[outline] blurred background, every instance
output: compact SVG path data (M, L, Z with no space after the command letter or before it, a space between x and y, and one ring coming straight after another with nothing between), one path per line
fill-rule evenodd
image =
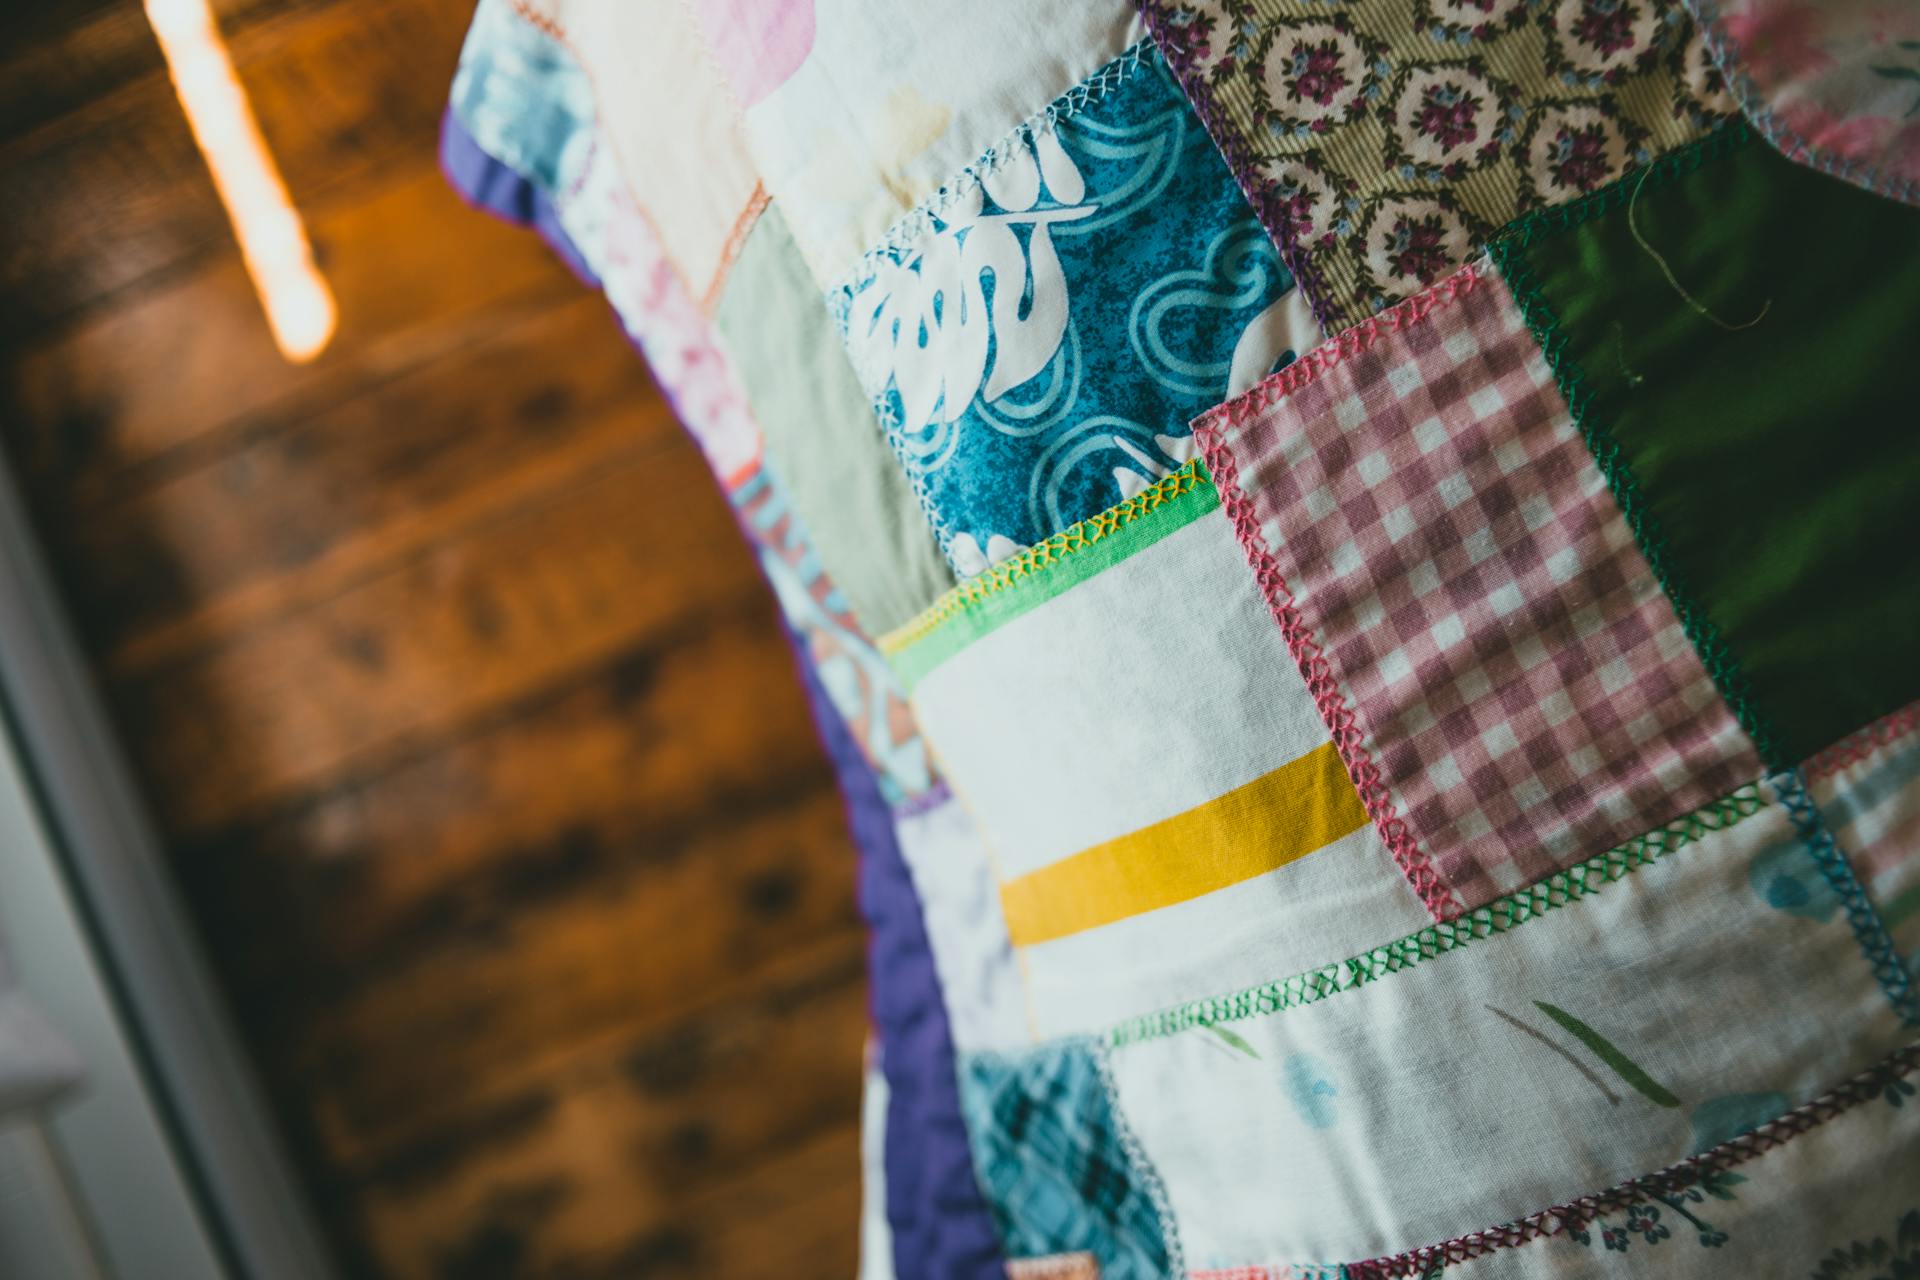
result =
M59 603L240 1045L266 1097L265 1114L341 1275L380 1278L850 1276L855 1268L864 953L841 809L767 591L716 487L601 299L574 279L534 236L464 207L437 170L437 132L471 0L214 0L219 31L337 308L337 327L307 363L282 356L139 0L52 0L0 7L0 440ZM78 912L111 948L114 925Z

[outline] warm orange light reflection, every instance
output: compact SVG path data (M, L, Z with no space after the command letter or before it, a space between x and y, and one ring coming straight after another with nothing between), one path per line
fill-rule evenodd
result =
M288 361L305 362L323 350L335 330L336 308L328 286L316 268L299 214L293 207L216 28L206 0L145 0L146 13L160 44L185 115L233 225L246 266L262 302L276 344Z

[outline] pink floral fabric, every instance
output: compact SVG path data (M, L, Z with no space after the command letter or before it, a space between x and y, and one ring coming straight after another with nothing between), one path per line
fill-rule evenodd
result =
M1909 0L1689 0L1744 111L1764 134L1789 157L1905 202L1920 204L1920 6Z

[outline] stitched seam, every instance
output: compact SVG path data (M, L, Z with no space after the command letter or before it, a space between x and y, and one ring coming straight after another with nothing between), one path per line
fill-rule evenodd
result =
M1591 409L1596 395L1570 351L1570 340L1541 290L1523 251L1544 233L1576 227L1625 202L1643 185L1666 185L1725 154L1749 136L1744 127L1733 126L1686 149L1668 154L1649 168L1644 184L1637 177L1624 180L1562 210L1539 210L1512 225L1489 246L1489 254L1548 363L1571 416L1625 518L1645 558L1708 675L1771 770L1788 766L1771 722L1756 705L1747 679L1700 600L1692 593L1673 564L1667 539L1624 456L1624 449Z
M1683 1192L1715 1173L1727 1171L1779 1147L1854 1108L1887 1095L1897 1083L1920 1068L1920 1045L1910 1045L1806 1104L1706 1152L1600 1192L1546 1209L1511 1223L1387 1257L1347 1264L1350 1280L1412 1280L1437 1276L1445 1267L1530 1242L1584 1228L1606 1213L1620 1211L1649 1197Z
M1049 128L1105 98L1141 68L1149 40L1139 40L1017 126L982 155L890 226L875 246L866 253L826 291L827 300L844 333L849 303L860 285L884 262L899 261L915 255L914 242L929 231L958 198L972 191L1007 162L1018 147L1030 144L1036 131Z
M1290 216L1276 196L1275 184L1260 177L1257 163L1243 135L1226 121L1210 86L1195 64L1195 50L1182 36L1181 27L1152 0L1139 0L1140 13L1151 35L1244 194L1275 241L1283 262L1298 284L1325 333L1336 329L1328 288L1315 259L1300 244Z
M1909 204L1920 204L1920 182L1886 176L1874 165L1818 147L1790 128L1764 100L1766 96L1735 56L1738 46L1725 31L1724 16L1716 0L1683 0L1705 38L1715 64L1749 121L1786 157L1805 166Z
M881 652L893 656L928 638L948 621L976 610L986 602L1021 583L1037 579L1153 511L1202 488L1209 480L1204 463L1195 458L1135 495L1091 517L1078 522L952 588L914 619L878 639Z
M1118 1139L1129 1163L1133 1178L1143 1184L1159 1221L1169 1276L1179 1276L1185 1273L1184 1256L1177 1223L1165 1185L1121 1107L1108 1048L1103 1042L1094 1039L1088 1048L1110 1112L1112 1131Z
M1809 781L1830 776L1851 765L1866 759L1880 750L1920 731L1920 701L1916 701L1879 719L1814 755L1800 766L1800 775Z
M757 182L747 202L738 215L724 243L710 283L699 305L703 314L711 315L718 303L725 283L750 234L769 205L771 198L763 183Z
M1804 844L1839 897L1856 941L1876 979L1901 1021L1908 1026L1920 1026L1920 1003L1907 970L1844 853L1838 847L1798 772L1788 769L1769 779L1785 807Z
M1388 787L1366 744L1366 737L1323 652L1298 611L1293 593L1261 534L1252 503L1238 483L1237 464L1215 419L1206 416L1193 422L1193 433L1213 474L1223 508L1229 516L1261 590L1302 675L1359 796L1389 852L1429 911L1440 921L1460 916L1463 906L1434 869L1396 810ZM1233 426L1252 411L1244 398L1229 407Z
M1439 283L1388 308L1337 334L1233 399L1206 411L1194 424L1196 430L1203 421L1211 427L1223 418L1235 428L1250 416L1266 410L1340 364L1364 352L1382 338L1413 327L1470 292L1491 266L1484 256L1469 263Z
M554 18L536 9L526 0L508 0L508 7L516 16L555 40L564 44L567 42L567 34L559 22Z
M1172 1035L1189 1029L1262 1016L1317 1003L1333 995L1372 983L1483 939L1505 933L1557 909L1592 897L1603 889L1717 831L1729 829L1769 806L1759 783L1750 783L1698 810L1452 920L1440 922L1356 956L1224 996L1203 999L1127 1021L1106 1034L1115 1047Z
M1753 130L1743 121L1734 119L1708 135L1663 154L1650 163L1579 199L1558 205L1544 206L1520 217L1495 235L1488 245L1489 253L1518 239L1526 244L1542 233L1543 225L1555 229L1572 229L1630 203L1640 189L1659 190L1725 157L1754 138Z

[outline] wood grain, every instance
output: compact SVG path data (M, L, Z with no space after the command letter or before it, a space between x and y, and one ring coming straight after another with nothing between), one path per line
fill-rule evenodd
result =
M464 208L436 169L437 126L471 0L214 0L223 31L340 307L339 333L318 361L293 367L278 356L137 6L127 0L0 12L0 432L166 844L169 860L346 1276L371 1280L847 1277L856 1263L857 1089L867 1019L852 850L771 597L723 499L605 306L529 234Z
M700 632L714 613L733 609L764 588L700 455L684 438L639 442L619 464L605 466L581 488L545 493L500 521L401 559L335 598L252 626L178 662L112 684L159 811L170 828L185 835L241 819L296 792L324 787L350 772L366 773L434 734L456 731L491 708L523 697L580 665Z
M154 480L156 473L200 464L235 434L270 432L350 398L427 360L492 335L524 313L582 293L580 286L533 235L466 209L441 176L426 137L413 164L390 184L368 193L364 202L309 221L340 311L340 332L318 361L289 366L275 348L236 250L158 289L135 291L70 328L13 349L0 382L0 427L33 495L50 521L76 520Z
M175 272L229 246L231 232L163 69L154 69L0 144L0 284L16 302L0 318L0 340L21 338L55 325L115 291ZM296 201L310 213L354 202L356 191L419 154L419 140L434 134L471 7L449 0L361 0L351 5L297 8L231 33L227 45L256 117Z
M68 527L62 554L103 568L87 596L74 602L90 639L121 676L161 664L222 631L340 593L373 565L427 547L504 511L528 494L578 481L642 442L667 443L680 432L601 299L581 293L568 302L503 317L497 330L468 346L444 353L277 433L232 439L201 466L163 476L136 496ZM542 358L556 349L574 353L563 365L542 366Z
M855 1104L865 1015L861 949L842 940L799 957L756 992L675 1020L636 1042L612 1042L536 1077L492 1106L496 1123L484 1132L425 1128L407 1142L357 1165L351 1177L382 1192L369 1224L375 1238L392 1238L400 1275L439 1276L459 1269L480 1239L511 1238L526 1274L548 1274L588 1254L588 1274L655 1274L636 1268L647 1260L667 1274L709 1274L730 1241L756 1233L743 1200L777 1214L782 1204L819 1205L813 1194L766 1178L767 1167L798 1166L825 1176L824 1199L835 1211L825 1224L792 1223L733 1274L749 1274L753 1263L784 1262L786 1249L824 1249L850 1263L848 1234L829 1225L850 1220L845 1201L857 1186L855 1158L842 1127L820 1123ZM594 1177L580 1177L581 1152L592 1152ZM563 1256L551 1251L556 1237L575 1243Z

